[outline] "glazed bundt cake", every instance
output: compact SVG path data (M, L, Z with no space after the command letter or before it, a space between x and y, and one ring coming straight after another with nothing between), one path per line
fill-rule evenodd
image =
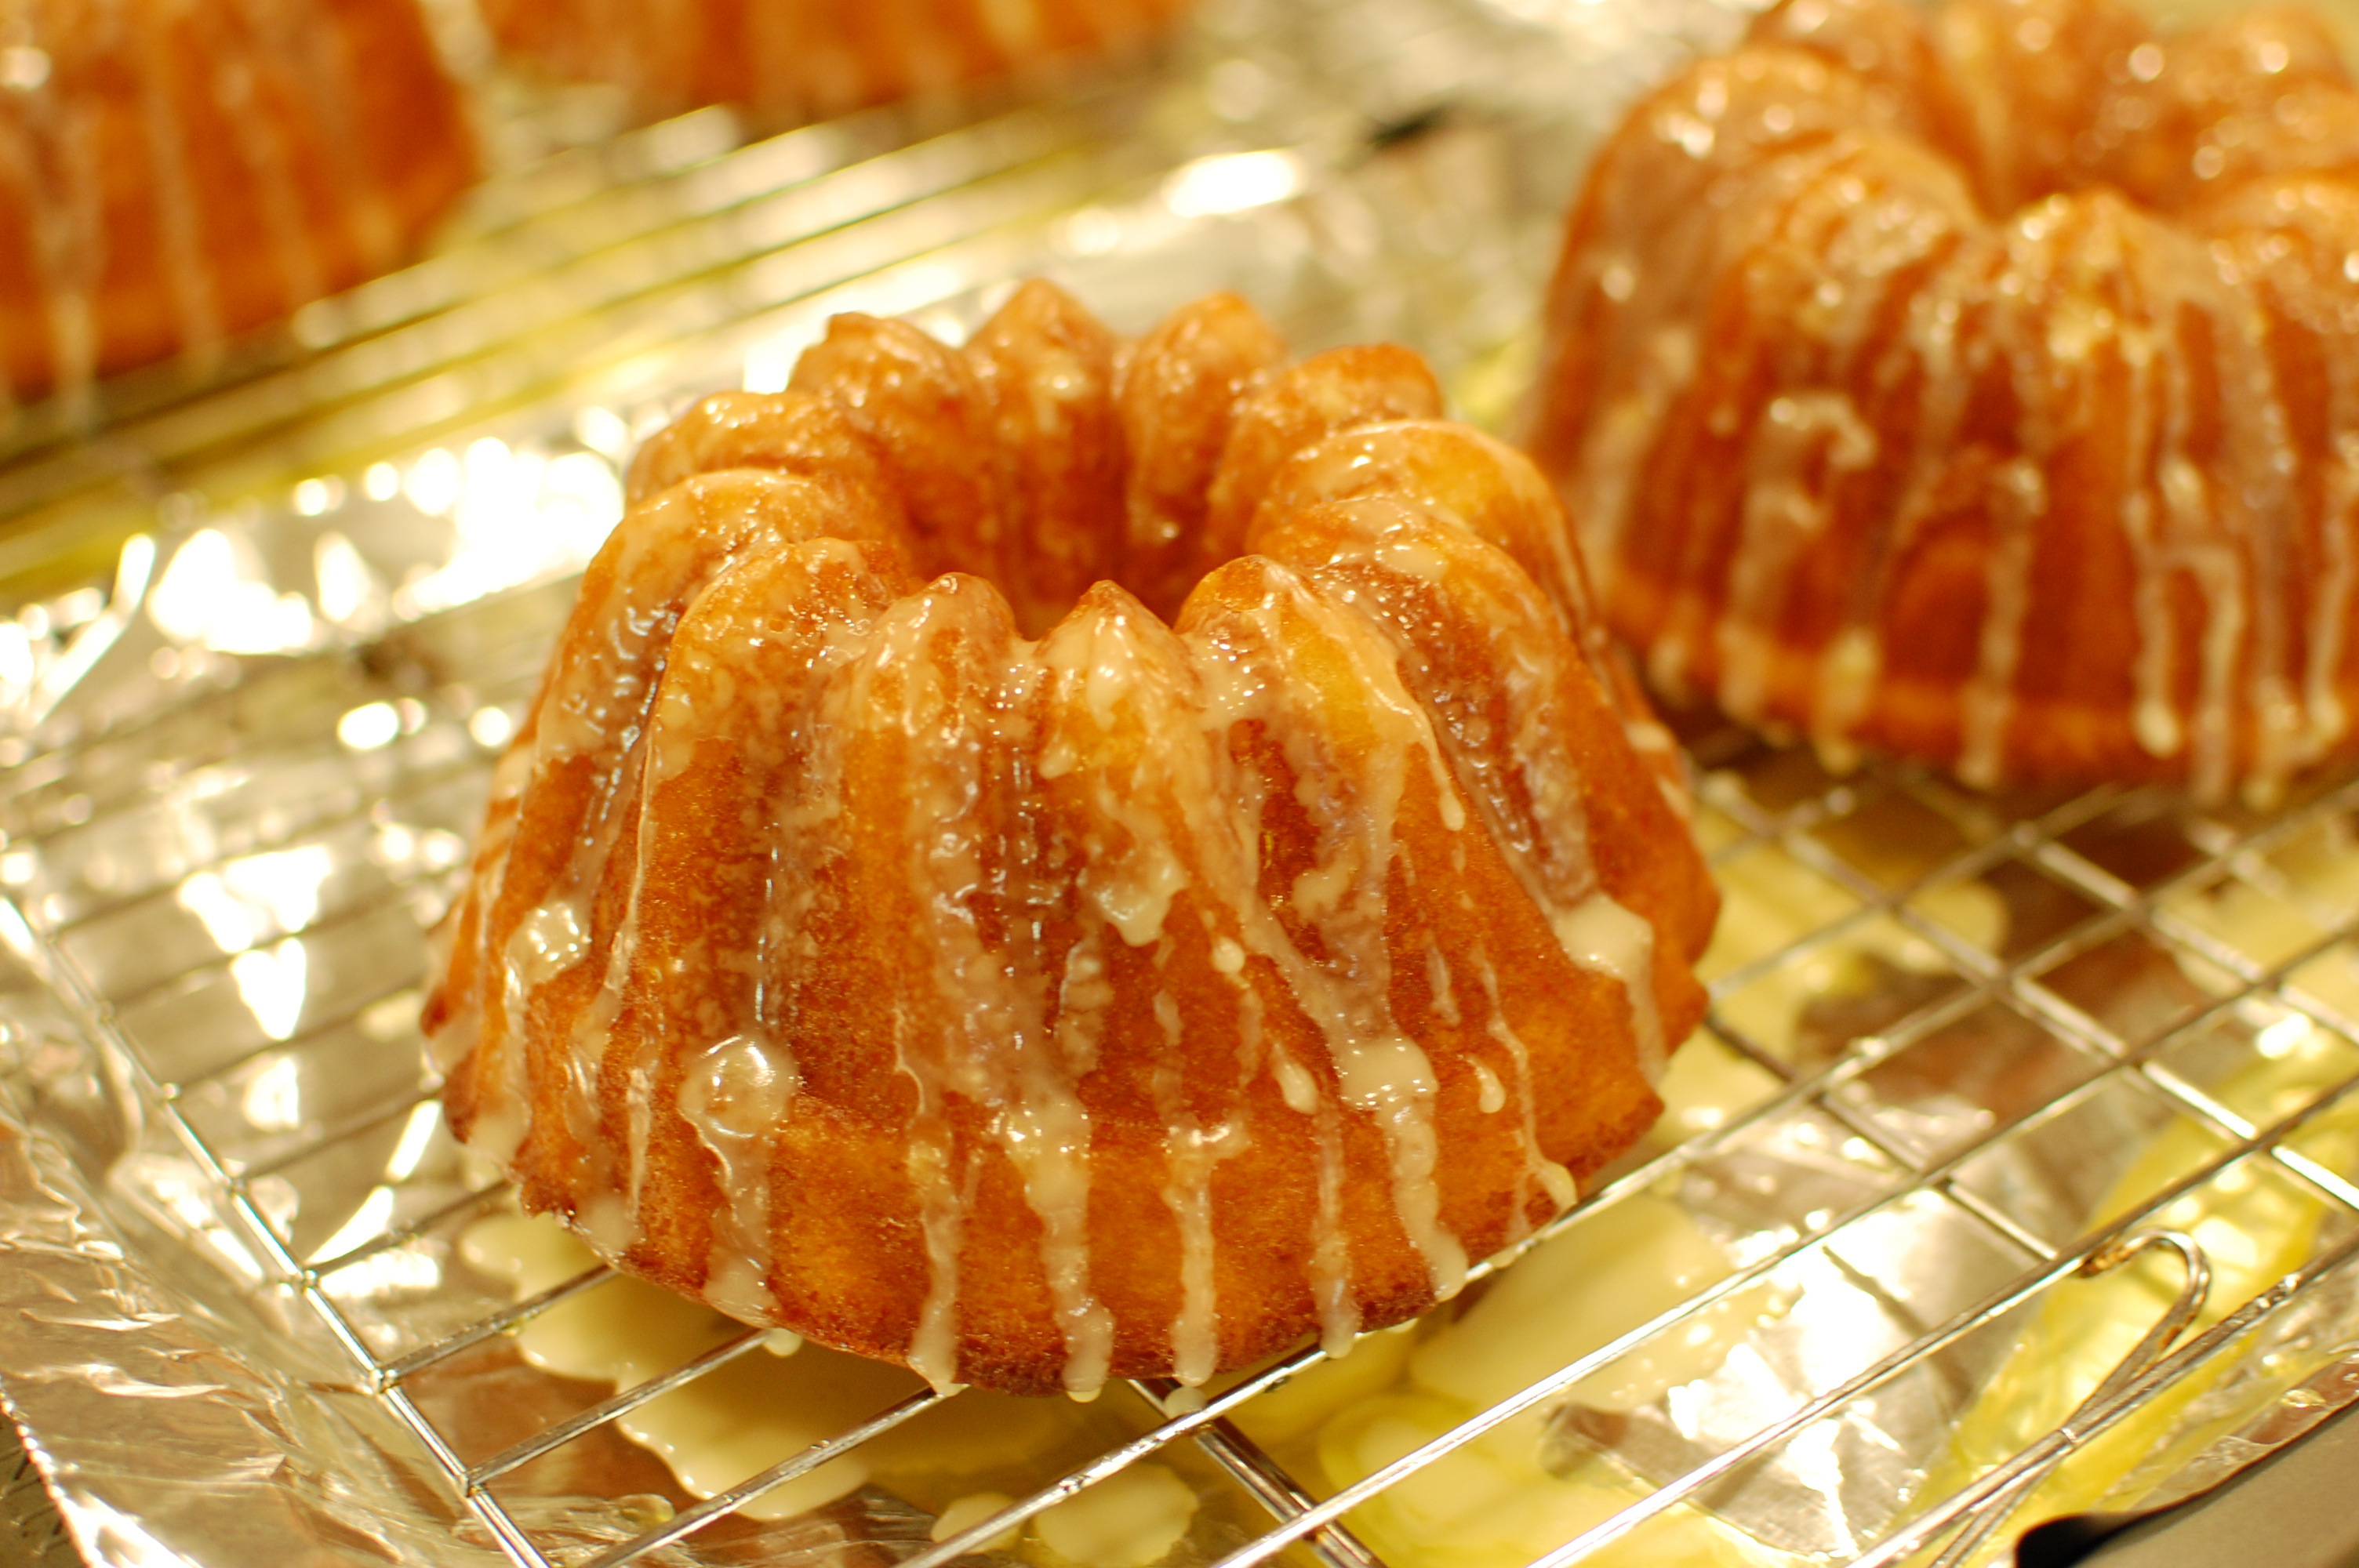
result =
M397 264L474 173L473 146L454 89L442 71L414 0L281 0L261 6L227 0L30 0L0 15L0 403L87 384L92 376L181 354L208 357L228 338Z
M1685 825L1677 756L1593 632L1559 504L1526 459L1440 414L1431 374L1405 350L1345 348L1287 367L1279 340L1243 301L1207 297L1125 345L1052 287L1029 284L960 351L900 322L840 316L782 394L715 395L648 444L631 471L632 509L591 567L533 710L499 769L469 889L449 920L428 1013L453 1128L615 1263L722 1308L952 1383L1087 1393L1109 1376L1207 1378L1318 1332L1333 1346L1451 1294L1468 1265L1527 1234L1657 1117L1652 1081L1702 1008L1692 971L1717 901Z
M1707 696L1738 719L1804 731L1839 763L1862 746L1930 759L1974 784L2161 779L2266 800L2293 771L2358 752L2359 638L2351 635L2359 487L2359 100L2320 23L2298 11L2262 11L2173 37L2108 0L1956 0L1933 13L1886 0L1785 0L1732 56L1704 60L1645 101L1605 146L1574 210L1549 303L1548 357L1529 443L1574 515L1606 616L1667 693Z
M1122 48L1153 36L1188 0L875 0L851 5L825 0L484 0L484 17L504 50L561 80L610 83L624 88L642 113L655 114L708 103L735 103L768 118L796 120L823 117L1001 74L1046 59Z

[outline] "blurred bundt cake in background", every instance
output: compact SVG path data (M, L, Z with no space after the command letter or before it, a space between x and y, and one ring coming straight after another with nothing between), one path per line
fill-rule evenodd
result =
M0 397L22 400L147 362L216 353L226 339L398 264L475 173L473 142L457 92L444 73L414 0L27 0L0 12Z
M611 83L627 90L637 110L650 116L709 103L734 103L773 121L816 119L1009 72L1034 62L1118 48L1144 40L1167 25L1190 0L482 0L484 16L504 51L560 80Z
M2302 11L2259 10L2178 34L2111 0L1956 0L1934 12L1885 0L1788 0L1761 17L1736 53L1701 61L1642 103L1603 149L1574 211L1549 307L1549 341L1530 445L1575 516L1607 616L1666 690L1707 696L1739 719L1805 732L1835 758L1862 746L1930 759L1975 784L2149 778L2267 798L2295 770L2359 752L2359 98L2321 22Z

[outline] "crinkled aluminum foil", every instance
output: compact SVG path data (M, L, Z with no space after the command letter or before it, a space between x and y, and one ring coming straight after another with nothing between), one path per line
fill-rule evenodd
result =
M1210 7L1105 149L1043 145L1021 202L999 205L1003 169L907 201L875 195L909 166L856 162L797 188L813 211L879 210L802 248L789 224L657 332L577 383L502 382L509 347L406 448L395 395L336 438L255 444L208 466L163 452L173 499L124 551L114 577L0 624L0 1391L82 1553L100 1563L502 1563L506 1554L369 1373L508 1304L453 1260L457 1219L488 1178L440 1130L414 1026L423 933L450 894L494 755L527 698L578 569L619 509L618 460L686 397L723 384L771 385L834 308L909 310L948 333L973 324L1016 276L1045 269L1128 330L1209 287L1247 291L1305 345L1386 335L1430 353L1470 413L1498 423L1527 364L1530 319L1564 191L1595 132L1686 50L1727 41L1738 7L1531 0L1415 0L1303 6L1249 0ZM1795 1247L1772 1276L1780 1307L1715 1368L1631 1410L1558 1409L1543 1453L1560 1470L1599 1454L1648 1486L1669 1481L2019 1272L1953 1205L1909 1200L1805 1247L1837 1217L1906 1192L1896 1167L1806 1104L1684 1165L1665 1188L1739 1265ZM2031 1322L2027 1309L1907 1373L1702 1496L1705 1509L1763 1551L1814 1562L1854 1553L1916 1509L1954 1431ZM2339 1275L2279 1314L2111 1494L2168 1499L2287 1436L2350 1393L2359 1292ZM2095 1096L1961 1174L1961 1184L2060 1242L2079 1232L2150 1131L2153 1110ZM626 1542L689 1501L659 1464L606 1433L518 1469L508 1509L552 1561L581 1561ZM2054 1061L1994 1086L1951 1055L1836 1091L1897 1146L1940 1152L2077 1089L2100 1065ZM932 1516L872 1487L799 1520L725 1523L643 1559L663 1563L892 1563L929 1545ZM418 1400L428 1431L564 1417L582 1404L495 1342ZM1897 968L1804 1014L1798 1071L1941 1000ZM642 203L766 166L758 148L648 180ZM1868 788L1827 781L1774 803L1788 822L1840 818ZM1244 1543L1240 1515L1211 1509L1186 1552L1206 1561ZM1841 912L1797 914L1796 966L1813 961L1814 925L1850 931ZM532 286L504 283L473 307L481 320ZM2274 1013L2240 1023L2239 1052L2273 1027ZM1746 979L1722 997L1734 1018L1759 986ZM236 387L205 406L244 418Z

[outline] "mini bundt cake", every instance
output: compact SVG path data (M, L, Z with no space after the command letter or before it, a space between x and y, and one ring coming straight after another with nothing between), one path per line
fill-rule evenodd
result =
M1887 0L1787 0L1757 20L1741 50L1700 63L1643 102L1604 148L1573 211L1553 291L1530 447L1572 512L1606 617L1667 693L1705 695L1738 719L1806 732L1839 764L1862 746L1932 760L1976 784L2158 779L2267 800L2294 771L2358 752L2359 638L2351 635L2359 485L2359 100L2320 23L2299 12L2259 11L2185 35L2160 35L2113 0L1957 0L1932 13Z
M0 413L11 399L86 385L92 376L185 353L204 359L232 336L396 265L474 173L473 148L456 91L442 70L414 0L299 0L257 7L230 0L32 0L0 17Z
M773 120L822 118L1005 73L1050 59L1119 49L1151 37L1186 5L1183 0L484 0L484 17L503 49L560 79L622 86L643 114L672 113L699 104L735 103Z
M722 1308L952 1383L1087 1393L1111 1375L1205 1379L1318 1332L1333 1346L1451 1294L1468 1265L1529 1233L1657 1117L1653 1081L1703 1004L1692 970L1717 900L1685 825L1677 756L1590 626L1581 570L1555 498L1526 459L1440 414L1431 374L1406 350L1353 347L1286 366L1277 337L1239 299L1210 297L1125 345L1054 287L1031 283L959 351L900 322L840 316L782 394L715 395L648 444L631 472L632 509L591 567L536 705L499 769L469 889L449 920L427 1016L453 1127L612 1261Z

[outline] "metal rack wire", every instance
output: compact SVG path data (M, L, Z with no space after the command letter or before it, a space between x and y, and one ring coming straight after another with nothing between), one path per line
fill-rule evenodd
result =
M1724 866L1759 853L1785 854L1856 898L1854 913L1716 977L1719 998L1883 914L1941 950L1965 983L1806 1072L1717 1014L1707 1029L1779 1078L1784 1087L1717 1129L1620 1173L1559 1224L1561 1229L1799 1108L1832 1117L1904 1174L1886 1193L1766 1252L1707 1289L1356 1484L1325 1496L1274 1461L1225 1418L1317 1358L1305 1349L1204 1402L1160 1381L1135 1387L1165 1418L976 1527L909 1559L922 1568L970 1552L1014 1523L1175 1444L1199 1445L1267 1509L1270 1528L1222 1560L1223 1568L1266 1561L1299 1539L1331 1564L1377 1561L1349 1530L1349 1512L1426 1464L1562 1391L1633 1346L1744 1291L1802 1250L1932 1193L1973 1217L2023 1263L2006 1289L1949 1319L1541 1560L1567 1565L1621 1538L1823 1417L1888 1382L2165 1219L2175 1201L2243 1162L2265 1162L2349 1217L2359 1217L2359 1188L2300 1148L2300 1136L2359 1090L2358 1073L2289 1114L2260 1126L2170 1068L2171 1045L2258 998L2348 1035L2359 1030L2299 989L2299 974L2359 932L2359 910L2299 949L2263 960L2171 917L2173 892L2252 869L2272 849L2359 812L2359 785L2346 785L2283 814L2250 818L2206 816L2149 795L2101 791L2008 819L1912 772L1878 768L1788 797L1796 754L1719 741L1704 748L1710 808L1734 829L1714 856ZM266 1195L271 1182L434 1110L432 1085L419 1077L280 1148L225 1149L202 1115L207 1089L266 1054L305 1050L385 999L341 998L284 1038L173 1077L158 1071L159 1035L140 1024L160 993L185 1000L224 980L230 957L109 986L75 956L92 932L169 892L152 891L42 913L38 935L48 979L142 1081L143 1093L214 1182L274 1280L293 1287L516 1562L550 1561L491 1487L501 1476L753 1349L751 1332L488 1455L473 1459L409 1392L421 1375L603 1282L599 1269L395 1352L340 1301L337 1278L498 1204L501 1187L423 1194L424 1207L330 1255L308 1250ZM2102 1227L2059 1243L1965 1180L1981 1155L2121 1083L2156 1097L2218 1137L2217 1156ZM1994 1001L2016 1006L2099 1066L2081 1082L1930 1160L1879 1120L1875 1098L1843 1092L1945 1024ZM2118 1420L2313 1288L2359 1249L2359 1226L2346 1225L2299 1271L2131 1380L2080 1420L1893 1536L1862 1561L1897 1562L1968 1509ZM2148 1037L2112 1030L2041 983L2074 957L2129 935L2234 974L2237 987ZM469 795L488 773L484 748L454 738L466 715L428 708L381 803L228 839L250 849L327 840L369 816L427 825L439 795ZM1924 888L2006 868L2035 868L2086 899L2087 912L2020 952L1979 949L1912 905ZM1829 845L1825 832L1881 803L1974 816L1983 839L1900 881L1880 881ZM935 1405L945 1396L924 1392L739 1484L592 1560L634 1562ZM285 936L321 945L394 912L409 931L440 902L433 877L388 878ZM2103 862L2103 827L2128 822L2172 835L2187 852L2170 874L2136 886ZM101 835L154 803L132 794L36 838L12 827L12 847L50 847L55 865L71 866L72 835ZM66 757L50 782L16 794L8 815L15 824L119 760ZM296 665L213 700L268 706L321 673ZM483 672L468 697L487 706L519 697L531 673L520 652L516 668ZM266 780L304 758L299 723L288 744L247 759L249 777ZM309 704L317 719L368 693L336 680L330 702ZM414 935L392 996L412 982L419 951Z
M12 519L11 562L37 563L108 511L136 525L145 506L193 489L217 503L272 483L283 474L409 449L451 427L479 428L506 411L594 396L601 384L632 384L648 354L956 239L971 240L1152 167L1130 135L1137 87L1118 81L1054 105L993 116L946 135L916 137L908 114L886 110L728 151L739 133L725 113L709 110L517 177L484 200L484 230L421 265L306 308L232 385L187 396L168 370L120 388L94 442L54 408L22 416L0 449L0 516ZM828 246L819 237L849 229L850 243ZM777 257L787 241L799 241L788 265Z
M1222 23L1155 58L1109 67L1079 61L1046 78L906 106L890 105L742 146L745 127L726 109L703 110L514 170L471 194L446 244L425 263L308 306L290 321L238 344L223 366L198 380L170 364L107 382L89 407L59 403L18 409L0 430L0 578L145 527L156 504L180 496L212 505L266 493L287 478L404 453L453 431L478 431L510 416L646 393L651 379L692 386L735 371L745 345L807 300L908 265L997 272L1040 265L1048 225L1103 200L1119 201L1195 152L1289 143L1343 126L1349 144L1370 115L1417 114L1463 94L1473 72L1497 60L1464 45L1484 8L1446 0L1396 0L1376 7L1237 0L1207 7ZM1625 92L1693 27L1647 25L1592 88ZM1245 109L1204 106L1216 66L1275 59L1283 79ZM1680 0L1665 18L1735 16L1723 0ZM1568 166L1582 144L1561 138L1536 162L1552 173ZM1376 80L1394 58L1430 62L1405 83ZM1296 70L1301 50L1317 52L1316 72ZM1603 110L1584 104L1571 119L1584 126Z
M1236 1568L1300 1551L1334 1568L1377 1568L1353 1515L1409 1477L1811 1255L1930 1205L1982 1234L2005 1277L1543 1555L1556 1568L1627 1541L2034 1303L2062 1281L2152 1247L2180 1248L2197 1303L2204 1251L2171 1231L2177 1205L2228 1178L2288 1183L2327 1214L2307 1259L2182 1343L2148 1345L2069 1418L1945 1497L1915 1500L1855 1555L1891 1563L2004 1519L2040 1476L2313 1298L2359 1250L2359 1190L2316 1136L2359 1104L2359 1022L2309 978L2359 950L2359 908L2303 908L2304 937L2256 946L2185 917L2185 900L2221 888L2289 907L2270 856L2359 817L2359 784L2268 811L2202 810L2158 793L2103 790L2068 799L1984 799L1903 767L1828 775L1805 753L1709 729L1690 736L1714 866L1735 879L1766 864L1816 889L1809 919L1719 961L1706 1036L1777 1084L1716 1126L1616 1170L1541 1241L1803 1121L1854 1141L1873 1190L1761 1238L1733 1271L1471 1419L1341 1487L1271 1455L1232 1419L1320 1358L1303 1349L1207 1398L1162 1380L1133 1384L1136 1429L970 1529L907 1554L908 1568L936 1568L1137 1463L1184 1449L1218 1468L1258 1519L1217 1562ZM511 1303L485 1286L416 1298L352 1288L405 1257L448 1258L453 1236L509 1196L449 1141L413 1024L422 934L448 900L500 738L527 697L571 585L542 579L297 658L217 661L135 722L57 730L0 784L0 879L27 955L201 1174L223 1227L208 1243L256 1291L279 1291L429 1456L455 1499L516 1563L549 1568L554 1550L501 1485L758 1347L750 1330L481 1454L423 1392L441 1371L612 1278L596 1268ZM0 477L0 512L27 520L27 547L123 500L143 527L164 495L272 495L273 523L300 541L339 514L279 500L294 478L374 463L454 436L570 440L583 407L614 406L624 427L745 368L749 346L796 336L839 304L931 308L967 318L1085 207L1118 211L1158 189L1178 155L1140 131L1143 79L1125 79L1047 107L981 114L931 135L885 114L728 151L734 131L709 117L658 129L533 176L457 261L373 286L297 323L307 354L200 397L133 389L99 459L59 430L20 429ZM1992 1163L2119 1102L2199 1130L2209 1155L2095 1225L2021 1210ZM1758 1033L1745 998L1875 927L1895 929L1938 957L1938 975L1815 1055ZM1888 1086L1891 1071L1972 1020L2005 1014L2041 1068L1964 1136L1920 1138ZM2348 1045L2350 1071L2289 1108L2239 1106L2189 1065L2188 1049L2228 1028L2248 1055L2256 1018L2298 1021ZM641 1562L955 1396L916 1394L589 1557L598 1565ZM1462 369L1495 349L1490 318L1464 312L1466 264L1389 247L1385 262ZM311 853L319 873L302 900L245 899L228 937L191 890L258 857ZM2027 917L1993 946L1942 918L1936 892L1968 882L2015 889ZM1362 330L1330 280L1289 293L1285 321L1301 342ZM2208 978L2162 1008L2116 1009L2102 978L2125 964ZM266 1020L244 993L297 954L294 1010ZM1302 146L1306 206L1349 181L1347 157ZM339 731L363 708L390 716L365 745ZM290 1082L300 1086L299 1116L256 1113Z

